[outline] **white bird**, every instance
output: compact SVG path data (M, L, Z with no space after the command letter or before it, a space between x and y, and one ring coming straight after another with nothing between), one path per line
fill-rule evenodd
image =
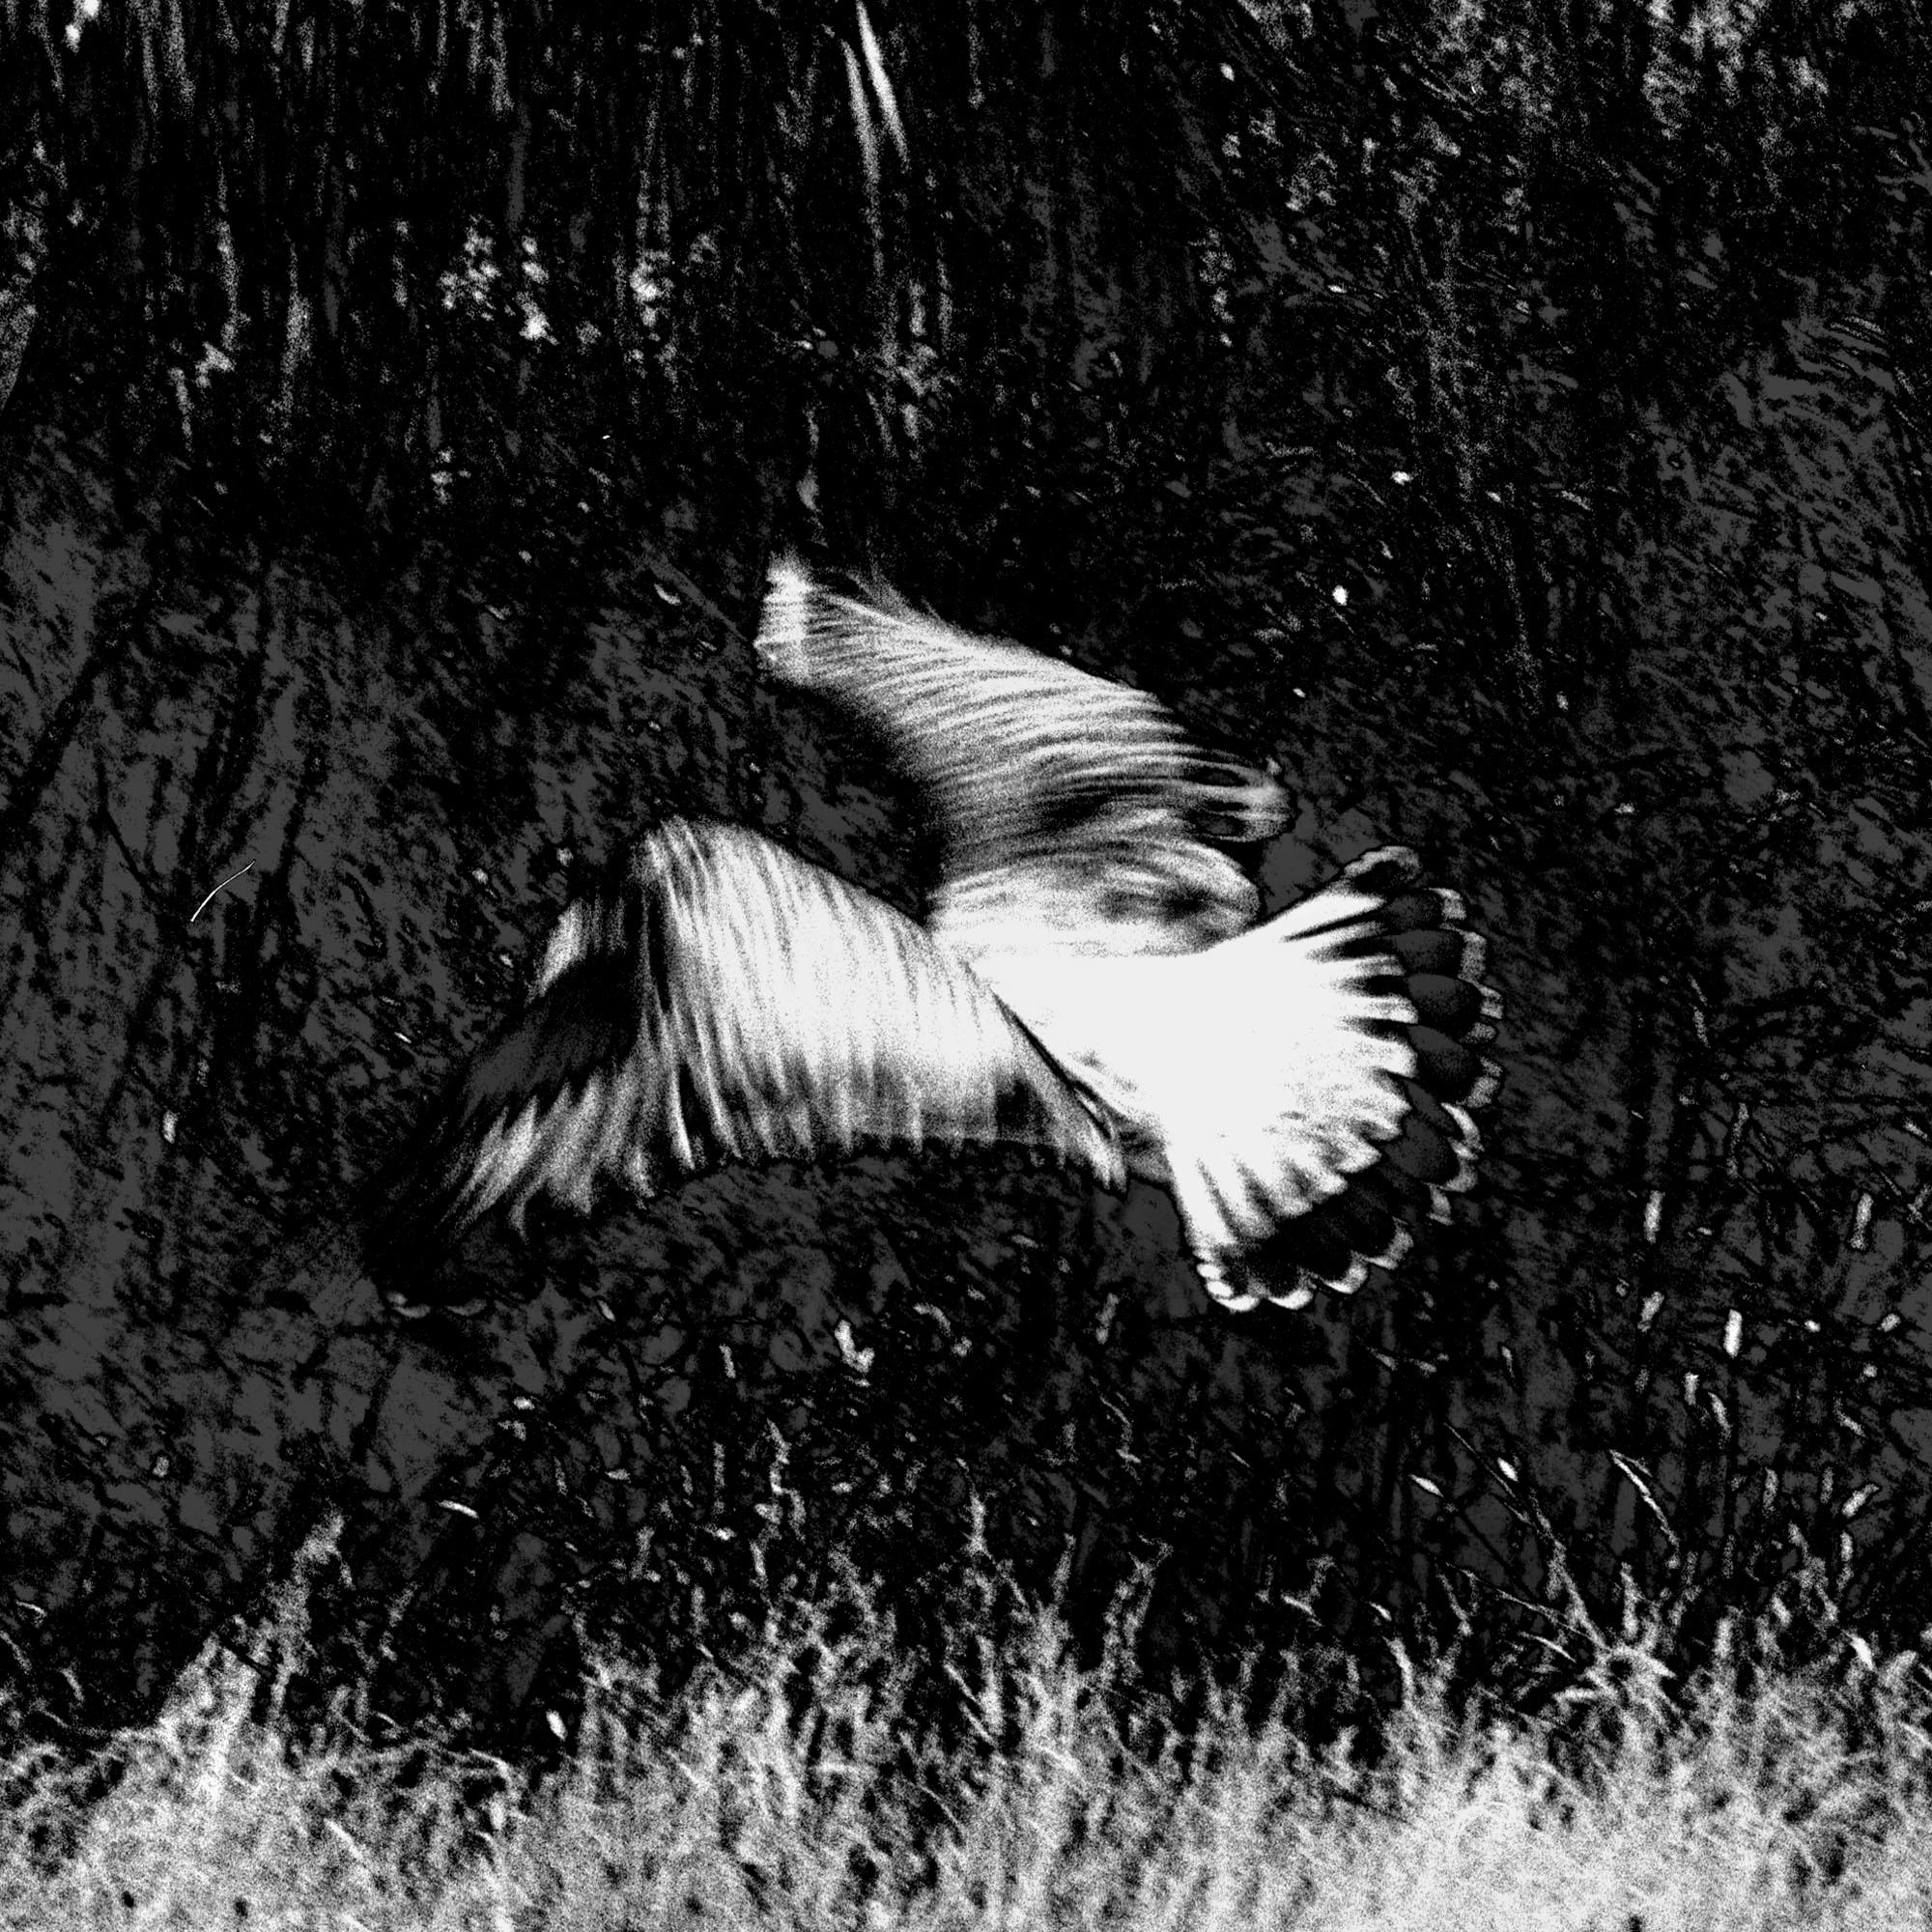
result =
M755 649L779 678L830 698L873 725L928 800L943 844L941 875L923 929L873 896L748 830L674 819L645 838L613 889L568 910L551 939L529 1008L470 1062L368 1226L370 1266L442 1248L501 1204L514 1219L543 1191L587 1210L603 1175L647 1198L722 1160L809 1156L864 1143L1017 1142L1046 1149L1118 1189L1128 1168L1173 1194L1203 1285L1229 1309L1305 1305L1318 1285L1348 1293L1406 1253L1414 1220L1447 1218L1447 1195L1469 1185L1480 1140L1471 1113L1493 1093L1497 1070L1478 1050L1501 1012L1456 895L1422 885L1413 854L1389 847L1262 924L1256 888L1220 843L1253 843L1282 829L1286 799L1271 779L1203 753L1153 697L1009 643L973 638L882 594L834 593L789 557L773 568Z

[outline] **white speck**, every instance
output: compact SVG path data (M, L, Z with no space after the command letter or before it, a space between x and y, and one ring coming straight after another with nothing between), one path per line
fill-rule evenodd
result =
M850 1321L841 1319L834 1332L843 1360L862 1378L867 1374L874 1358L875 1350L871 1349L860 1349L855 1346Z
M1651 1192L1646 1202L1643 1218L1643 1233L1646 1243L1655 1244L1660 1235L1664 1196L1660 1188Z
M1734 1308L1728 1311L1723 1339L1723 1347L1726 1356L1734 1359L1738 1354L1742 1341L1743 1326L1741 1312Z
M1336 606L1346 608L1349 601L1349 593L1345 585L1336 585L1330 594Z
M1222 77L1226 80L1232 82L1236 77L1236 72L1232 64L1224 62L1220 66L1219 71Z
M1403 469L1399 469L1392 472L1392 481L1399 486L1406 486L1414 480L1412 473Z
M173 1110L164 1112L161 1122L161 1132L164 1142L171 1146L175 1144L178 1124L178 1116Z
M1662 1305L1664 1297L1662 1292L1654 1292L1646 1299L1639 1313L1638 1325L1640 1331L1647 1331L1654 1321Z
M79 21L71 21L65 29L65 38L70 50L77 50L81 38L81 27Z
M1869 1191L1863 1191L1861 1195L1857 1204L1850 1237L1850 1246L1856 1252L1864 1252L1869 1244L1869 1229L1875 1196Z

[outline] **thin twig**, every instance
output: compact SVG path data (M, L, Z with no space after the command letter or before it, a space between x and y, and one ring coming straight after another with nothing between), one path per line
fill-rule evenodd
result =
M200 913L223 888L252 868L253 862L249 861L235 872L222 880L199 904L190 916L190 923L194 923Z

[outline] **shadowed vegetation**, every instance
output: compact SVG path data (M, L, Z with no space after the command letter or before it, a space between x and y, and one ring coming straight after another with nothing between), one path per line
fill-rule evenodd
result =
M333 1497L350 1519L318 1634L385 1700L540 1746L581 1682L582 1636L647 1649L671 1682L755 1627L764 1595L857 1563L910 1633L938 1627L964 1497L1031 1589L1067 1563L1066 1615L1090 1657L1118 1583L1164 1548L1137 1642L1150 1671L1333 1641L1393 1694L1381 1634L1460 1632L1467 1680L1517 1684L1566 1615L1552 1548L1592 1605L1634 1579L1680 1665L1806 1576L1785 1647L1914 1642L1927 1606L1927 1106L1932 518L1926 494L1927 47L1908 7L1256 7L298 8L142 0L67 17L0 0L0 1399L8 1666L50 1729L145 1714L215 1620L250 1604ZM1415 844L1491 935L1509 1013L1480 1189L1393 1279L1293 1319L1208 1309L1157 1196L1112 1209L1015 1156L739 1171L662 1205L453 1257L486 1307L404 1330L362 1294L328 1228L526 985L549 921L625 838L677 810L758 825L910 907L922 879L913 822L866 747L758 681L744 647L768 550L802 539L879 568L942 611L1154 689L1204 737L1282 766L1301 813L1262 867L1271 906L1389 838Z

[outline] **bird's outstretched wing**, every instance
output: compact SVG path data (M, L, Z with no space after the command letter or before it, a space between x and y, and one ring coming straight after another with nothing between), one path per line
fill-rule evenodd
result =
M599 1177L612 1177L645 1197L726 1159L813 1155L866 1142L1017 1142L1050 1150L1118 1185L1122 1172L1111 1122L970 969L890 906L754 834L724 826L673 820L644 841L615 891L569 910L553 937L529 1009L474 1056L452 1086L421 1149L383 1185L366 1224L365 1254L379 1281L416 1255L435 1255L489 1209L506 1203L514 1219L542 1191L587 1209Z
M1010 643L973 638L879 592L862 597L830 591L790 556L773 565L756 649L774 674L837 701L878 730L929 799L944 840L943 876L927 924L965 957L1043 950L1096 956L1193 952L1244 928L1258 912L1257 893L1238 866L1209 841L1247 842L1269 837L1285 822L1286 798L1271 779L1199 750L1157 699Z

